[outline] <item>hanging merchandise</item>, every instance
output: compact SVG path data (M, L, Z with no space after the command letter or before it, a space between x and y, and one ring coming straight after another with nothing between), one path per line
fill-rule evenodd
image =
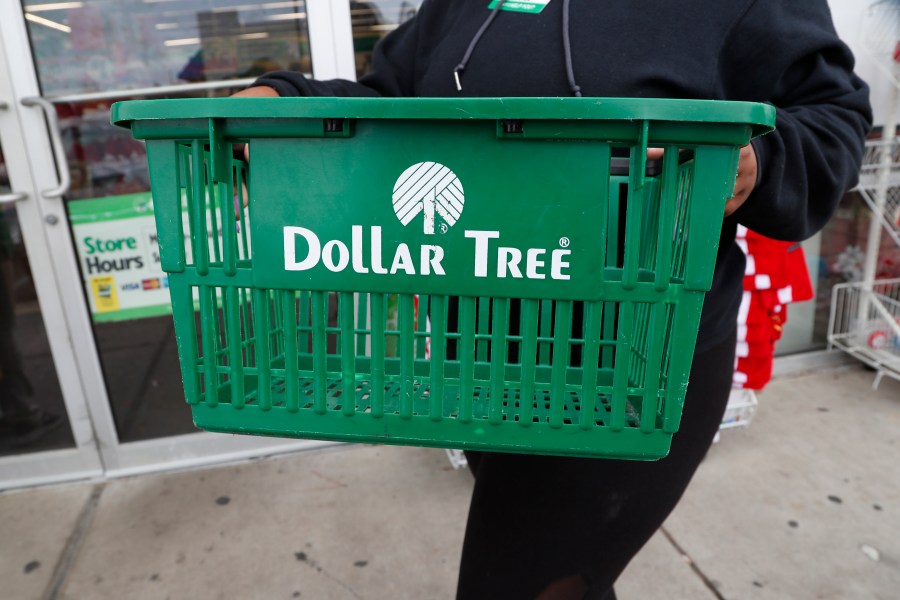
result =
M780 338L787 320L787 304L811 300L815 296L801 244L772 240L739 225L736 237L737 243L746 256L743 297L738 317L738 331L733 386L720 429L748 426L759 404L755 392L761 390L771 379L775 345Z
M787 304L813 299L814 294L802 247L797 243L772 240L740 226L737 235L737 242L746 255L746 267L744 281L744 293L738 320L738 335L736 371L734 377L734 387L760 390L770 381L775 345L780 338L787 320Z

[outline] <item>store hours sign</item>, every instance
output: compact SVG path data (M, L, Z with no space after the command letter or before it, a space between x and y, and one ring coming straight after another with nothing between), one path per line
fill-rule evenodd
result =
M73 201L68 206L84 286L94 322L118 321L170 314L171 310L167 276L161 269L157 234L151 196L149 192L98 199Z
M70 216L82 277L94 320L98 322L124 320L170 313L167 277L160 267L156 229L150 192L89 200L74 201L69 204Z

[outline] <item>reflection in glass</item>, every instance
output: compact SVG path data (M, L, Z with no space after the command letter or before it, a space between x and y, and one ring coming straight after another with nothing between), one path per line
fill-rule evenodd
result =
M4 455L71 447L74 443L34 287L14 204L0 204L0 455ZM0 148L0 194L11 193L5 162Z
M371 67L372 51L377 42L400 25L414 16L421 4L421 0L351 0L350 4L357 76L363 76Z
M819 255L813 257L819 268L811 273L816 282L817 295L812 349L819 349L825 346L832 298L832 289L835 284L862 281L865 256L867 251L869 222L874 216L857 191L845 194L834 216L822 231ZM900 249L887 234L881 236L875 279L887 279L900 277Z
M127 131L110 124L110 100L56 103L60 126L72 177L72 187L66 198L67 211L87 304L91 311L95 340L104 374L107 392L120 441L129 442L195 432L189 408L184 399L168 293L168 282L159 264L145 147ZM202 93L226 96L240 88L224 88Z
M213 81L252 77L269 70L289 69L311 74L311 66L305 2L300 0L234 2L229 0L88 0L49 3L44 0L23 0L28 28L43 94L48 96L141 88L190 82Z

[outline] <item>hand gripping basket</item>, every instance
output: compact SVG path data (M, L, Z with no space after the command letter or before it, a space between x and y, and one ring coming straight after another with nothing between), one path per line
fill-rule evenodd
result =
M773 127L774 108L758 104L673 100L563 98L443 99L276 98L133 101L113 106L113 121L146 141L162 265L169 280L184 389L197 426L210 431L515 452L649 459L665 456L680 420L704 293L710 287L725 202L732 192L740 147ZM249 166L233 159L233 144L247 142L252 156ZM647 161L647 146L664 148L663 159Z

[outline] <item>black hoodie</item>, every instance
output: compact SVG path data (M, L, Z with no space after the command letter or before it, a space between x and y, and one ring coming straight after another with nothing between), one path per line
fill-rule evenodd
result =
M697 351L708 348L733 332L741 296L744 256L733 241L737 223L774 238L794 241L808 238L824 226L844 192L855 184L871 116L867 86L853 74L853 56L836 35L826 0L569 0L551 0L540 14L500 11L477 41L457 84L453 74L491 13L488 0L425 0L417 16L399 27L374 48L373 71L357 83L343 80L314 81L292 72L267 73L254 84L272 86L281 96L571 96L575 82L585 97L660 97L771 102L777 109L777 131L754 142L761 174L753 194L723 225L712 289L705 300ZM568 33L571 51L565 52L564 31ZM573 76L567 76L567 53Z

